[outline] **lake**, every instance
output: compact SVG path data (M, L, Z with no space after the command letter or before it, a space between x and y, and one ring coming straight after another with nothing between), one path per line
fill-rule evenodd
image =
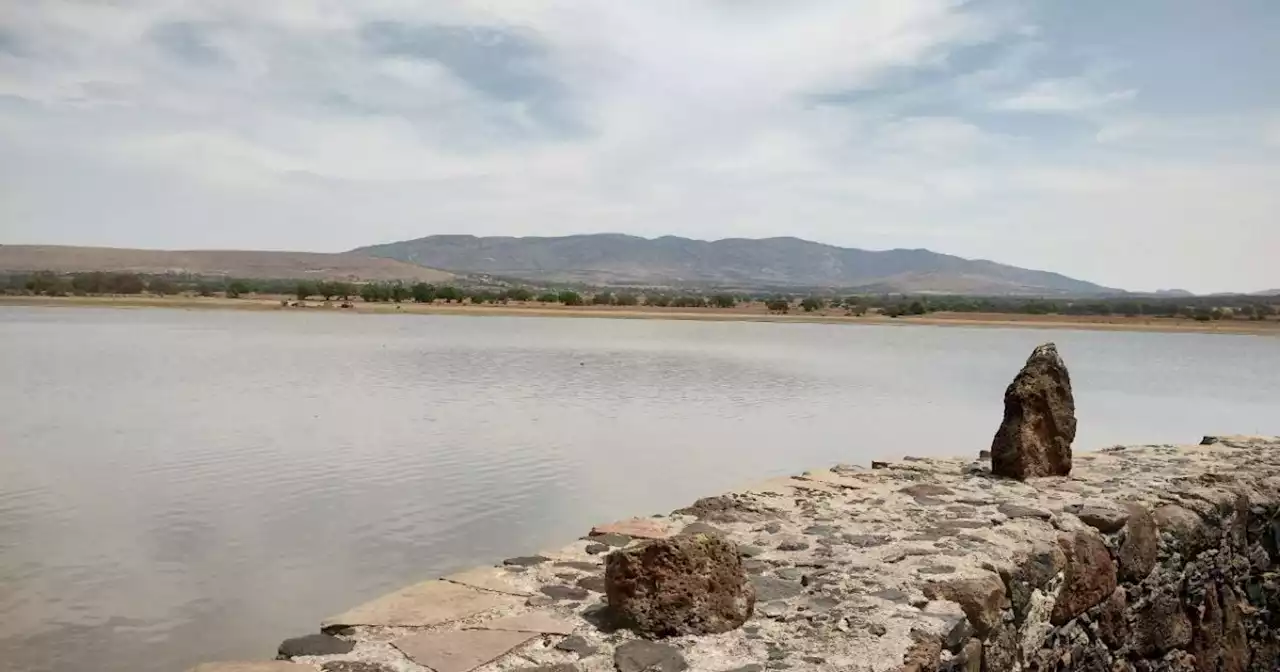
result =
M809 468L911 455L960 456L986 449L1002 414L1002 391L1036 344L1054 339L1071 371L1078 407L1078 451L1119 443L1196 442L1203 433L1280 433L1280 340L1263 336L593 319L0 307L0 670L31 671L171 672L211 658L271 658L280 639L315 631L321 618L419 579L567 543L600 521L667 511L732 487Z

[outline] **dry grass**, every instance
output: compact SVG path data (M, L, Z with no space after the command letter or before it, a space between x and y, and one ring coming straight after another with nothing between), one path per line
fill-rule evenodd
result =
M744 304L732 309L707 309L601 306L564 306L556 304L516 303L505 305L420 304L368 303L357 301L348 309L340 308L338 302L324 303L311 300L301 307L283 307L280 302L289 298L278 296L229 299L219 297L177 296L144 296L60 297L0 296L0 305L39 306L85 306L92 307L263 310L298 312L320 311L353 314L421 314L487 316L588 317L593 318L816 323L879 325L914 325L1196 333L1280 335L1280 322L1233 320L1206 322L1168 318L1105 316L1017 315L997 313L935 313L921 317L848 316L836 311L779 315L768 313L760 304Z

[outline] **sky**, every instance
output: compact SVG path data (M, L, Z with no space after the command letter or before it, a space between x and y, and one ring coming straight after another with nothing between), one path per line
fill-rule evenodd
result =
M919 248L1042 269L1131 290L1256 291L1280 286L1280 3L1270 0L692 0L449 0L117 0L5 0L0 11L0 242L164 248L242 248L332 251L435 234L534 235L609 232L701 238L792 236L866 249Z

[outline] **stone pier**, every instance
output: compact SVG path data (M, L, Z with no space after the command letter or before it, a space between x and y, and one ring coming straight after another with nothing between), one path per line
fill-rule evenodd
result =
M281 644L282 661L201 664L197 672L582 672L820 670L887 672L1066 670L1113 672L1280 671L1280 437L1207 437L1200 445L1116 447L1075 455L1069 475L1014 480L992 476L990 460L906 459L865 468L840 465L704 499L668 515L599 526L571 545L419 583L323 620L316 633ZM606 600L605 557L611 552L679 534L721 535L735 545L754 592L754 608L745 624L726 632L648 640L619 625Z

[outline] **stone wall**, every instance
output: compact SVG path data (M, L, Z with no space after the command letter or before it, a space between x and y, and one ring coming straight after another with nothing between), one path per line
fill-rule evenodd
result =
M283 662L208 664L200 672L256 670L347 672L665 671L852 670L863 672L1078 670L1114 672L1280 670L1278 563L1280 559L1280 439L1226 437L1195 446L1140 446L1075 454L1071 474L1020 481L992 476L989 460L905 459L872 467L836 466L711 497L667 515L602 526L568 546L423 582L325 620L322 632L282 644ZM605 556L637 550L674 535L721 536L735 546L748 581L716 580L717 589L751 591L754 602L740 628L742 603L729 594L707 606L712 633L698 635L664 622L663 603L643 604L644 621L673 636L651 640L618 621L605 596ZM674 544L707 549L707 557L723 556L721 544Z

